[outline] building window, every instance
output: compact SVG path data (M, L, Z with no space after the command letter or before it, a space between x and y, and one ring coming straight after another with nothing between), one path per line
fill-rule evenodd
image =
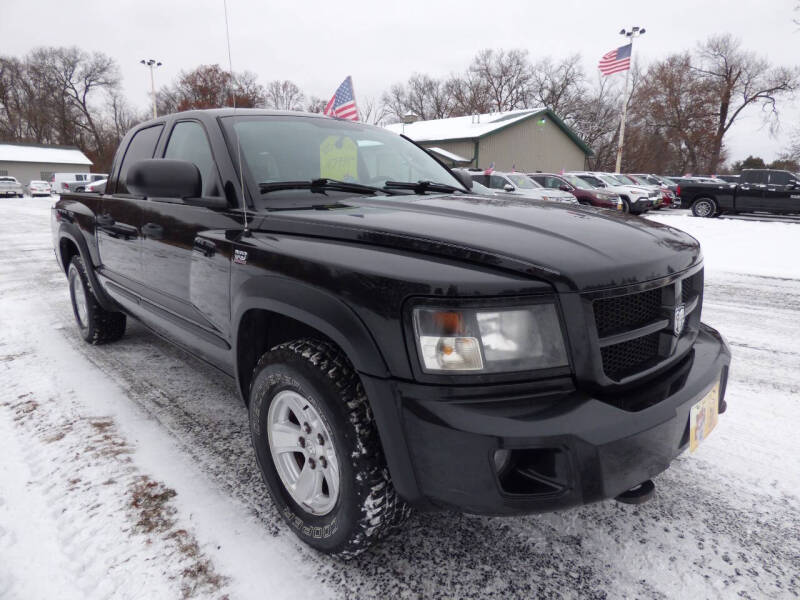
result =
M0 176L8 176L8 172L9 171L0 169Z
M47 182L51 181L52 178L53 180L54 172L47 171L43 171L41 172L40 173L40 179Z

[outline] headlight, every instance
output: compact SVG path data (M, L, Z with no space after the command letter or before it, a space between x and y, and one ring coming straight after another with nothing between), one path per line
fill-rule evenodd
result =
M550 302L519 307L450 309L427 307L416 307L413 312L414 330L423 370L427 372L454 372L492 373L522 371L568 366L564 341L555 305Z

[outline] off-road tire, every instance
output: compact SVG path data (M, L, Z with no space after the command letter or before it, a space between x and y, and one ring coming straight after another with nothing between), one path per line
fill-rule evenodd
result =
M280 513L297 536L317 550L346 560L356 556L397 528L410 515L410 507L396 494L386 465L377 431L363 386L352 364L339 349L327 342L311 339L300 339L276 346L262 356L254 370L249 393L249 416L252 441L263 478ZM340 478L338 498L330 512L321 516L313 515L297 504L281 481L270 451L268 433L268 416L270 405L278 393L287 390L297 392L320 414L332 436L339 466Z
M124 335L126 327L126 315L122 313L109 311L103 308L97 301L88 278L83 260L77 255L72 258L67 272L69 284L70 297L74 315L82 338L88 343L95 345L99 345L116 341ZM76 286L82 286L85 297L86 311L84 320L80 317L76 292Z
M706 197L702 197L695 200L692 204L691 209L693 216L698 217L711 218L717 216L719 213L718 207L715 201L711 198Z

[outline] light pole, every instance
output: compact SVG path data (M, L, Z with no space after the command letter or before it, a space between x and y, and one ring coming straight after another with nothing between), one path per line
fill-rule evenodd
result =
M158 67L162 66L162 63L157 61L153 59L143 59L139 61L143 65L149 67L150 72L151 90L152 102L153 118L157 118L156 94L155 90L154 81L154 69Z
M626 70L625 89L623 99L622 113L619 136L615 172L620 173L623 149L625 128L628 99L628 87L630 67ZM645 29L636 26L627 31L623 29L618 33L629 38L631 47L630 60L632 67L633 61L632 49L633 45L633 39L642 35L647 31Z

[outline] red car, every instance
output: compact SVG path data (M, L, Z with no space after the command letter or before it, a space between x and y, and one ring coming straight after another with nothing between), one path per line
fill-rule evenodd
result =
M526 174L532 179L546 188L558 189L572 193L581 204L613 209L622 210L623 204L619 196L595 187L578 177L568 174L537 173Z

